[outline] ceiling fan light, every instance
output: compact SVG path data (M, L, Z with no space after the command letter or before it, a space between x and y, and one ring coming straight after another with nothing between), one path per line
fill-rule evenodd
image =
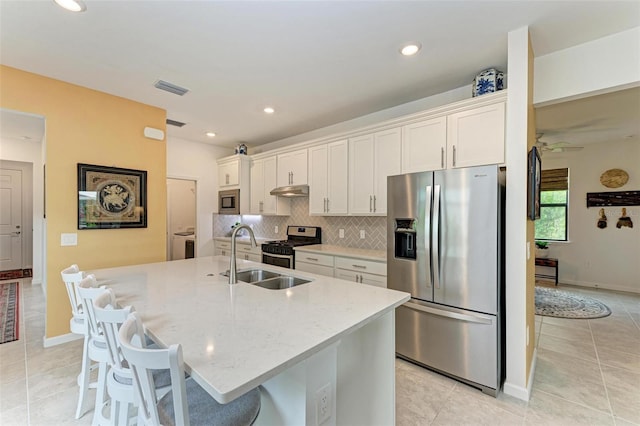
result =
M86 10L86 6L82 0L54 0L55 3L61 7L69 11L76 12L83 12Z

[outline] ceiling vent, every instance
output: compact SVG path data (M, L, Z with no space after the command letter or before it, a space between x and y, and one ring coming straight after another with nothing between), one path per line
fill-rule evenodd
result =
M170 119L166 119L166 124L178 127L182 127L187 123L177 121L175 120Z
M168 82L161 80L159 80L154 83L154 87L177 95L182 96L188 92L189 90Z

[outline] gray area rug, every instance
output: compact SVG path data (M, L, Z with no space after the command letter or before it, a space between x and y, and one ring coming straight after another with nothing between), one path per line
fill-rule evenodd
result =
M538 315L562 318L581 319L589 319L605 317L611 315L611 310L603 303L595 299L588 297L551 288L541 287L535 286L535 313Z

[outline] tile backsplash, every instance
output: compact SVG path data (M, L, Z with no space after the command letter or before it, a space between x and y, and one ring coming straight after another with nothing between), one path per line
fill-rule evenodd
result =
M319 216L309 216L309 199L305 197L291 199L291 216L285 216L223 215L213 214L213 237L231 236L232 227L237 221L253 226L256 237L272 239L286 239L286 233L287 225L318 226L322 228L322 243L341 246L366 249L386 250L386 217L350 216L333 217ZM339 238L339 229L344 229L344 238ZM365 239L360 239L360 230L365 230ZM274 233L277 225L279 233Z

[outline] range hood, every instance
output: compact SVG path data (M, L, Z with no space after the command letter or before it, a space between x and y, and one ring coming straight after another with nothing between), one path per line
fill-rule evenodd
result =
M309 191L309 185L294 185L288 186L278 187L270 191L270 195L285 197L308 197Z

